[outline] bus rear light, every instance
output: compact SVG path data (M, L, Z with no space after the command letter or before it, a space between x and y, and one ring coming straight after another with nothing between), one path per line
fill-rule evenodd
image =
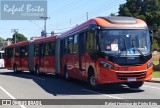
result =
M114 70L114 66L110 64L103 61L101 61L100 64L102 66L109 69Z
M147 68L149 69L152 65L153 67L153 62L149 62L151 63L148 63Z

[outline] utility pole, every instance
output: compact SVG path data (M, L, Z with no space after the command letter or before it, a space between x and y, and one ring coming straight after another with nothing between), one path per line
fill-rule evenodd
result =
M47 17L39 17L42 18L44 21L44 28L45 38L47 35L46 27L46 23L47 19L50 19L50 17L45 16Z
M88 12L86 12L86 17L88 22Z
M11 29L11 32L14 33L15 37L14 35L14 43L16 43L16 33L18 33L18 29Z

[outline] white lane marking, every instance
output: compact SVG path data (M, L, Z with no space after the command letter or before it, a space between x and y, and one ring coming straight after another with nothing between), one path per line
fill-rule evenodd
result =
M91 93L100 94L104 96L116 99L123 99L121 98L109 95L104 94L90 90L85 89L81 89L84 91L91 92Z
M145 85L141 87L153 88L156 89L160 89L160 87L152 86Z
M0 85L0 89L4 92L12 99L17 99L11 95L11 94L2 87ZM27 108L23 105L18 105L22 108Z
M45 80L45 79L33 76L24 74L22 75L30 77L41 80Z

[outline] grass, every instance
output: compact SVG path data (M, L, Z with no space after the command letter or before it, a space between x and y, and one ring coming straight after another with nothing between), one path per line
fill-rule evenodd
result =
M153 77L154 78L160 78L160 71L154 71L153 69L153 75L152 73ZM153 61L154 66L155 65L158 65L159 63L159 61L157 60L155 61ZM160 53L156 53L158 54L152 54L153 57L160 56Z
M154 71L153 69L153 75L152 73L153 77L154 78L160 78L160 71ZM159 61L153 61L154 66L155 65L158 65L159 63Z
M155 65L158 65L159 63L159 61L153 61L154 66Z
M154 78L160 78L160 71L153 71L153 75L152 73L153 77Z

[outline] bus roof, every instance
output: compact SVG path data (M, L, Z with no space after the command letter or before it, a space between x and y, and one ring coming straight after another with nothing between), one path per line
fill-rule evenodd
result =
M29 41L23 41L21 42L20 42L13 44L10 45L5 47L6 48L11 48L19 46L25 46L29 44Z
M54 40L56 40L56 36L52 36L48 37L44 37L36 39L34 41L35 44L46 42L56 41Z
M88 28L92 25L94 25L110 29L144 29L148 28L146 23L143 21L142 20L131 17L117 16L114 16L110 17L99 17L91 19L81 24L66 32L60 35L61 38L63 38L71 35L77 32L84 30Z
M95 20L93 19L91 19L81 24L66 32L60 35L59 37L65 37L69 35L71 35L75 33L86 29L90 27L89 26L94 24L95 26L97 24Z
M49 37L44 37L36 39L33 41L35 44L46 42L55 41L56 40L56 36L51 36ZM11 48L19 46L24 46L29 45L29 42L31 41L24 41L20 42L13 44L10 45L5 47L6 48Z
M111 17L98 17L93 19L96 21L96 22L98 26L106 27L108 28L112 28L127 29L144 29L148 28L146 23L142 20L131 17L114 16L113 16Z

